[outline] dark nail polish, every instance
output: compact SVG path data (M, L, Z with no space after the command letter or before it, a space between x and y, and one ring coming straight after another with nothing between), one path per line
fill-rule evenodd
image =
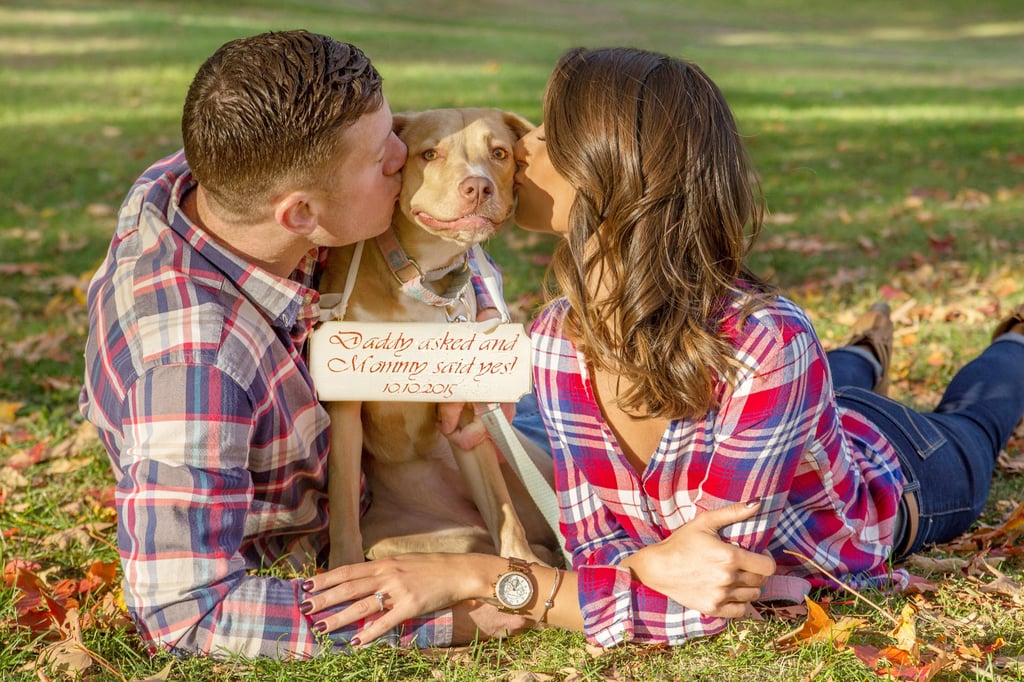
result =
M299 609L301 614L307 615L313 611L313 605L311 601L306 600L301 603Z
M314 583L310 580L306 580L301 584L301 588L303 591L310 592L314 590Z
M361 640L357 637L353 637L350 641L351 646L353 647L357 647L361 645Z
M761 503L761 499L760 498L756 498L752 500L748 500L745 504L747 507L754 507L760 504Z
M317 621L313 626L313 631L320 633L326 632L327 626L324 621Z

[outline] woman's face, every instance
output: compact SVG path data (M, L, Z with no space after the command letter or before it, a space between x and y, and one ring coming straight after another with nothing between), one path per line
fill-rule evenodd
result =
M547 153L544 126L540 125L519 140L514 149L514 156L518 167L515 177L515 182L518 200L515 216L516 224L527 230L558 233L564 236L568 231L570 209L575 198L575 189L553 168Z

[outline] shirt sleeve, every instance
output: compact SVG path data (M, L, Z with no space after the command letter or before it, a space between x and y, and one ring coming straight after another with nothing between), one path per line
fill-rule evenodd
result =
M725 527L719 532L723 539L755 552L766 552L775 534L787 532L780 526L784 509L794 491L795 479L802 460L820 458L819 467L827 467L827 452L815 452L816 432L820 425L832 423L822 415L831 402L825 394L832 391L825 354L811 331L762 329L757 337L747 340L746 355L750 359L735 385L722 399L715 420L715 447L695 469L703 472L701 481L695 482L697 505L701 511L739 502L761 500L761 511L750 520Z
M482 270L486 270L493 276L499 296L503 296L503 284L501 276L496 264L489 254L482 249L469 249L468 262L471 272L471 281L477 304L477 314L486 309L497 309L504 314L505 308L504 301L495 301L484 281ZM486 260L486 264L481 265L477 256L482 253Z
M253 408L244 390L222 372L207 366L175 365L154 369L137 380L126 398L121 459L123 475L117 486L118 542L123 570L125 602L151 652L163 649L178 653L306 658L317 653L323 645L343 645L355 634L355 626L331 634L328 639L314 634L311 619L298 611L304 597L300 578L288 579L254 573L242 550L251 516L261 512L253 494L253 475L249 468L249 443L253 428ZM450 639L450 611L410 621L384 639L396 644L446 645Z

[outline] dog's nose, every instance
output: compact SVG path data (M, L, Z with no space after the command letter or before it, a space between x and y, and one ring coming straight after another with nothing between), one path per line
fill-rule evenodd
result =
M460 183L459 188L460 192L466 198L482 201L494 193L494 185L489 179L478 176L472 176L465 179Z

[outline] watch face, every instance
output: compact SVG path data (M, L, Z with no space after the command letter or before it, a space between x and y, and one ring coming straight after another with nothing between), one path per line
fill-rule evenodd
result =
M531 581L524 575L520 573L506 573L500 577L496 587L496 593L500 601L504 603L508 608L517 609L526 605L532 597L533 589Z

